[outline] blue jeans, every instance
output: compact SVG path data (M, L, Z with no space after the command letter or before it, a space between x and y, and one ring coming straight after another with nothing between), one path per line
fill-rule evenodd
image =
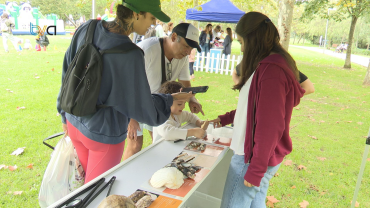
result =
M266 173L262 179L259 187L246 187L244 184L244 175L246 174L249 164L244 164L244 155L238 155L234 154L231 161L225 185L222 199L221 208L265 208L266 206L265 201L269 184L270 179L272 178L279 168L280 164L276 166L269 166Z
M201 47L201 51L204 52L205 52L205 56L207 56L207 53L211 52L210 51L210 44L208 43L204 43L206 44L199 46Z

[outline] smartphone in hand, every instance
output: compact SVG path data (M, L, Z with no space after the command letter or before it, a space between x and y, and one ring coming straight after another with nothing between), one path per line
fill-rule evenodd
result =
M182 92L190 92L190 91L194 94L199 93L203 93L207 92L207 91L209 87L207 86L201 86L197 87L194 87L184 88L183 87Z

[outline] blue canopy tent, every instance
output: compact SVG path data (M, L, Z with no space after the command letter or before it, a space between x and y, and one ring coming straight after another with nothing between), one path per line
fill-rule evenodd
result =
M197 8L193 8L189 9L186 10L186 19L189 20L193 20L203 22L210 22L233 23L237 23L240 19L240 18L246 13L240 10L228 0L212 0L202 5L201 4L202 10L203 11L198 11Z

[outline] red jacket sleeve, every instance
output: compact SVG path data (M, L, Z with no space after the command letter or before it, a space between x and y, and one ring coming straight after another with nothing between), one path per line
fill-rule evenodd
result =
M262 178L267 170L270 157L273 155L278 142L282 136L285 128L285 121L286 85L286 80L281 76L284 76L282 71L276 73L276 70L273 78L268 78L260 81L259 88L258 99L256 102L256 111L255 118L256 122L254 140L253 155L246 173L244 179L255 186L259 186Z
M233 123L236 110L232 110L234 111L231 111L223 115L217 116L219 117L221 121L221 125L223 126Z

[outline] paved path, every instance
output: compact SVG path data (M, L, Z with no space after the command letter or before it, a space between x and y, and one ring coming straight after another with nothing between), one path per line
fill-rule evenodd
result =
M363 66L367 67L369 64L370 58L362 56L352 54L351 57L351 61L352 63L356 63ZM345 52L341 53L336 53L330 50L325 50L325 54L339 58L345 60L346 54ZM323 48L314 47L310 47L300 46L290 45L290 47L293 47L300 48L317 52L322 53L324 52Z

